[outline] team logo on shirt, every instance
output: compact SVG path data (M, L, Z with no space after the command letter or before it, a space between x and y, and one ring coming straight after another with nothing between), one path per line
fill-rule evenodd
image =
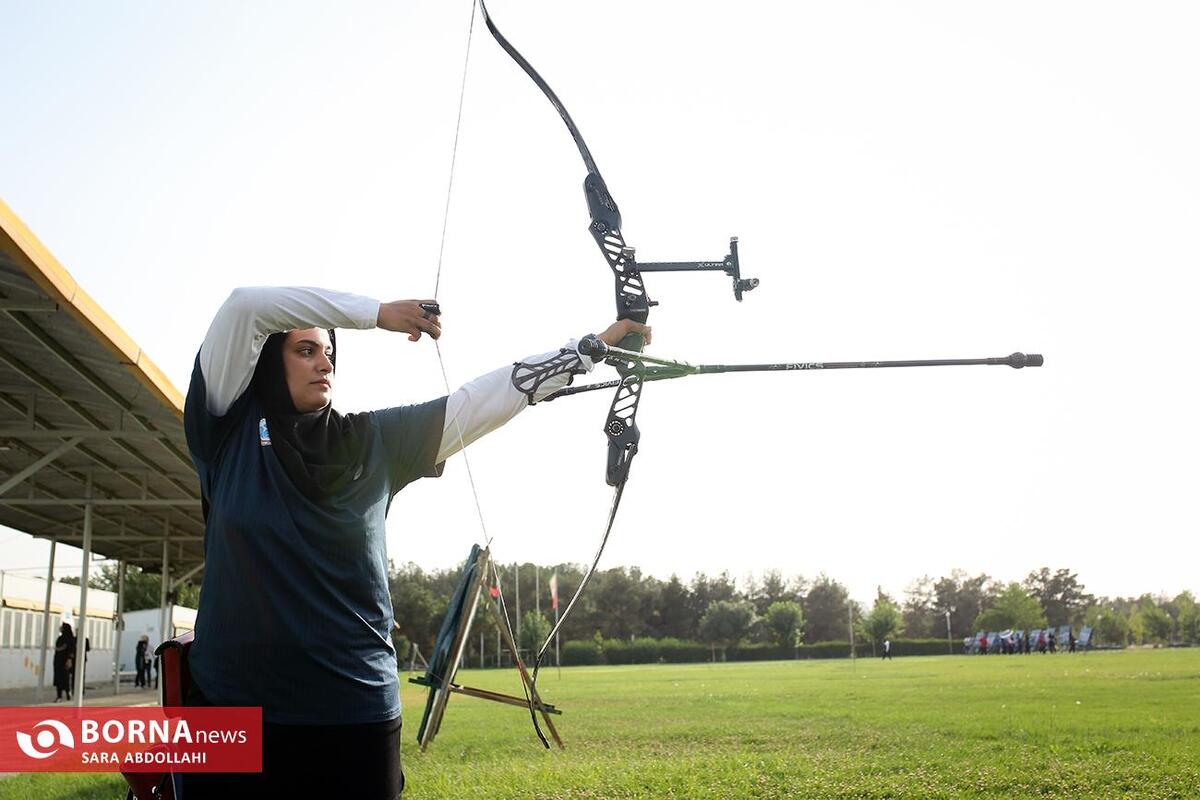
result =
M265 418L260 418L259 427L260 445L265 447L270 445L271 443L269 432L267 426L267 422Z

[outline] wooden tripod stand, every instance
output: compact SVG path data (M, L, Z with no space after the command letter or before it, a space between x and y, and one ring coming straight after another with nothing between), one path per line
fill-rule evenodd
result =
M551 719L551 715L560 715L562 711L541 700L520 654L500 606L498 592L493 594L488 577L494 571L489 549L481 549L475 564L476 568L466 589L462 611L452 632L453 637L443 675L437 676L430 671L423 676L410 678L409 682L429 688L433 696L419 741L422 752L426 749L438 732L451 694L460 694L528 709L530 705L526 698L457 684L455 678L477 609L481 601L493 614L505 646L510 652L534 709L540 713L551 736L560 749L563 743ZM453 604L449 613L454 615L455 609ZM466 569L472 569L469 562Z

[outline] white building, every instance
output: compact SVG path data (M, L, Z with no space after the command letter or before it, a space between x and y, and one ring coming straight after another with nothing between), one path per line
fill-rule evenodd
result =
M62 621L70 622L77 636L81 633L75 622L79 616L80 586L56 582L50 585L49 617L45 616L47 583L45 579L0 572L0 689L38 687L40 671L45 670L45 686L52 695L54 646ZM90 641L91 649L87 656L85 681L95 683L112 679L116 641L116 594L89 587L87 594L87 622L85 634Z
M121 639L118 663L121 674L130 673L136 674L135 657L137 642L143 634L149 637L147 655L153 660L153 650L165 639L160 633L162 614L160 609L155 608L124 613L125 628ZM189 631L194 630L197 610L186 606L171 605L171 638Z
M42 665L43 641L47 642L44 665L46 690L52 697L54 646L62 622L68 622L79 633L75 623L79 613L80 586L56 582L51 585L48 620L44 612L47 586L45 579L0 571L0 689L37 688ZM92 647L87 656L86 681L93 684L114 680L114 666L118 667L122 680L132 681L136 671L134 660L136 644L141 635L149 635L149 654L164 640L160 633L164 612L157 608L124 613L124 632L118 630L116 593L88 587L88 615L86 635ZM197 611L191 607L168 606L171 616L171 637L194 629ZM50 635L43 637L47 622Z

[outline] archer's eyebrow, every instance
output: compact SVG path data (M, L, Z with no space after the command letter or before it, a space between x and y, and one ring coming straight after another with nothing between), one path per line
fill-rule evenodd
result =
M297 346L306 345L312 345L320 349L322 346L320 342L313 340L306 339L304 340L300 340L297 342ZM325 352L332 352L332 347L325 347Z

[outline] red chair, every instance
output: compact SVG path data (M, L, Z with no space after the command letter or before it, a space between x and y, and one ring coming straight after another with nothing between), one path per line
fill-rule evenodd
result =
M160 659L160 702L163 707L179 707L185 704L186 692L191 683L187 660L189 650L194 639L194 631L189 631L159 645L154 652ZM171 772L122 772L129 786L126 800L175 800L176 795ZM174 716L168 711L167 716Z

